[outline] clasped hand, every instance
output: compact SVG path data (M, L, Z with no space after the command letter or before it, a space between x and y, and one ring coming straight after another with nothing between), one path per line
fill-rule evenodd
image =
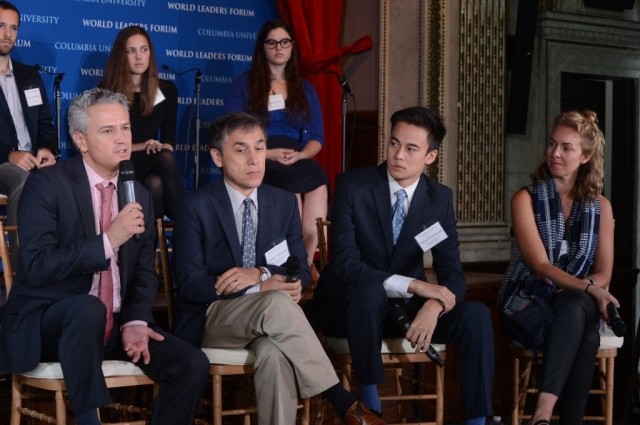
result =
M144 148L147 154L155 153L159 152L164 149L168 150L173 151L173 147L171 145L164 143L162 143L157 140L153 139L150 139L145 142L144 143Z
M118 248L131 238L134 235L143 233L145 231L144 220L144 215L142 211L142 207L139 203L135 202L126 205L118 214L110 226L106 233L111 246L114 250Z
M259 280L260 271L256 268L247 268L235 267L228 270L217 278L215 285L215 290L217 295L230 295L241 291L256 284ZM294 302L298 302L301 298L302 290L300 279L294 282L286 282L285 277L281 275L273 275L262 283L260 289L261 291L276 290L280 290L289 294Z
M15 151L10 153L9 160L10 162L18 166L26 171L31 171L43 167L55 164L56 160L53 154L47 149L39 149L36 156L35 156L29 152L23 151Z
M274 149L269 149L269 158L278 162L284 165L291 165L297 162L301 157L301 152L291 149L279 148Z

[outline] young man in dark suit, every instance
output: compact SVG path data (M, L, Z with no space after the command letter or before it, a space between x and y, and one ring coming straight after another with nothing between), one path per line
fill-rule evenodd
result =
M384 424L382 420L374 415L341 386L331 364L298 303L303 290L311 281L303 243L300 216L295 195L263 183L267 149L266 132L260 120L246 113L233 113L219 118L210 126L209 137L212 157L216 165L222 168L223 178L184 195L175 221L174 244L175 275L177 290L174 333L197 347L226 348L250 348L256 354L255 377L259 424L295 424L298 390L305 399L321 392L347 424ZM298 271L284 268L290 257L294 257L300 266ZM288 282L285 275L292 275Z
M332 214L331 235L332 262L324 269L314 295L314 318L327 336L347 337L363 401L376 411L382 408L376 386L385 380L379 347L384 336L405 336L421 351L425 351L430 343L458 343L463 379L466 413L470 424L484 424L485 417L492 414L492 395L494 359L492 325L488 309L480 303L464 302L465 282L462 272L451 190L426 176L423 169L435 161L446 131L440 117L428 108L414 107L398 111L391 116L391 136L387 146L387 160L378 166L349 171L338 177ZM395 328L389 314L396 304L406 311L412 322L407 333ZM424 253L431 250L437 282L427 282L424 269Z
M160 385L151 419L152 424L190 424L208 377L209 363L203 352L155 326L151 313L158 285L154 272L155 238L152 204L149 192L135 181L135 202L126 203L118 174L120 161L129 159L131 151L131 135L127 100L123 95L100 89L93 89L74 99L69 108L69 130L80 155L32 173L25 184L19 207L19 240L20 260L14 284L0 319L0 370L15 373L30 371L41 361L57 361L61 364L70 402L78 425L100 425L96 408L111 403L101 367L103 359L130 360Z
M12 61L9 55L13 49L17 39L20 17L18 9L10 2L0 0L0 193L7 195L7 224L16 224L17 207L22 188L30 172L36 169L52 165L56 162L57 141L47 94L38 71L17 61Z

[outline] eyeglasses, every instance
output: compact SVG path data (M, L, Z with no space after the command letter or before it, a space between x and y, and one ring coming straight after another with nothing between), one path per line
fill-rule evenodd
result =
M274 49L279 45L281 46L280 47L284 49L288 48L292 45L293 41L292 39L286 38L281 40L277 41L273 39L269 39L264 41L264 44L270 49Z

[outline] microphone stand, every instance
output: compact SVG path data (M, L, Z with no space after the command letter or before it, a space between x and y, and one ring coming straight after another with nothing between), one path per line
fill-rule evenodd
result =
M58 155L60 155L61 149L61 91L60 84L64 76L64 73L57 73L54 82L54 94L56 113L56 123L58 146Z
M199 188L200 160L199 162L200 156L200 102L201 85L202 77L202 72L199 70L197 70L195 78L196 107L196 127L195 158L194 156L195 164L195 188Z
M165 70L172 72L176 75L182 75L196 70L195 78L196 118L196 137L194 159L195 173L194 171L195 184L195 188L198 188L199 184L199 178L200 170L199 166L200 146L200 103L201 105L200 97L201 89L202 73L199 68L194 68L179 72L174 69L170 66L165 64L161 67Z
M338 81L342 88L342 151L342 172L346 171L346 125L347 103L347 94L353 95L350 87L345 78L336 72L331 70L324 71L326 72L335 75Z
M343 84L342 97L342 172L346 172L346 125L347 103L347 91L345 86Z

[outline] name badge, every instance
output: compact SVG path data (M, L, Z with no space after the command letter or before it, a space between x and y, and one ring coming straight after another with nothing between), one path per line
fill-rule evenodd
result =
M32 89L28 89L24 92L28 106L30 107L42 105L43 103L40 91L37 87Z
M267 264L280 266L285 263L290 255L286 239L280 243L275 246L265 253L265 257Z
M444 230L439 222L435 223L415 236L414 240L415 239L423 251L426 252L439 243L447 238L448 236Z
M281 94L277 94L275 95L271 95L269 96L268 105L268 111L281 110L285 109L285 102L284 98Z
M154 106L165 100L165 97L160 89L158 87L154 102Z

